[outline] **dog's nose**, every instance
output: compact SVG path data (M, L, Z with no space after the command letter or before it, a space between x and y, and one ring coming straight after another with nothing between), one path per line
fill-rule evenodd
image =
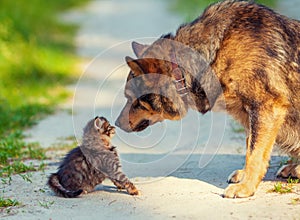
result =
M120 123L118 119L117 119L115 123L115 126L120 127Z

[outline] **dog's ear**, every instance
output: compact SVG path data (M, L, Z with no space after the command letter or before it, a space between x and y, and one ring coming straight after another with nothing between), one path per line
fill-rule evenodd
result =
M127 63L127 64L130 68L134 74L135 77L140 75L143 74L144 74L138 59L136 59L136 60L128 56L126 56L125 59Z
M132 43L132 48L135 54L139 59L145 51L149 48L149 45L145 45L138 43L134 41Z

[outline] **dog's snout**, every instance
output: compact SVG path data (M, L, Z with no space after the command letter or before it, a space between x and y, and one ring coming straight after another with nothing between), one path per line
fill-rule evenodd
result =
M115 126L120 127L119 117L115 122Z
M115 125L116 126L123 130L127 132L132 132L132 130L130 126L128 125L131 123L125 124L120 121L122 120L117 119L119 120L116 120Z

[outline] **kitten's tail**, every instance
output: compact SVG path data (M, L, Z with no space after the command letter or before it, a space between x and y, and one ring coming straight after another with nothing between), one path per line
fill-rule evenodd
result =
M54 173L49 177L48 184L49 186L57 195L68 198L73 198L79 196L83 191L84 190L80 189L76 191L71 191L66 189L60 184L58 176L56 173Z

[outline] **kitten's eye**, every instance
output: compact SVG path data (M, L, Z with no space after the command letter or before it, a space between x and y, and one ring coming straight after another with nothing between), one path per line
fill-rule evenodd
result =
M102 127L104 127L102 128L106 130L107 128L108 130L109 124L108 122L104 122Z

